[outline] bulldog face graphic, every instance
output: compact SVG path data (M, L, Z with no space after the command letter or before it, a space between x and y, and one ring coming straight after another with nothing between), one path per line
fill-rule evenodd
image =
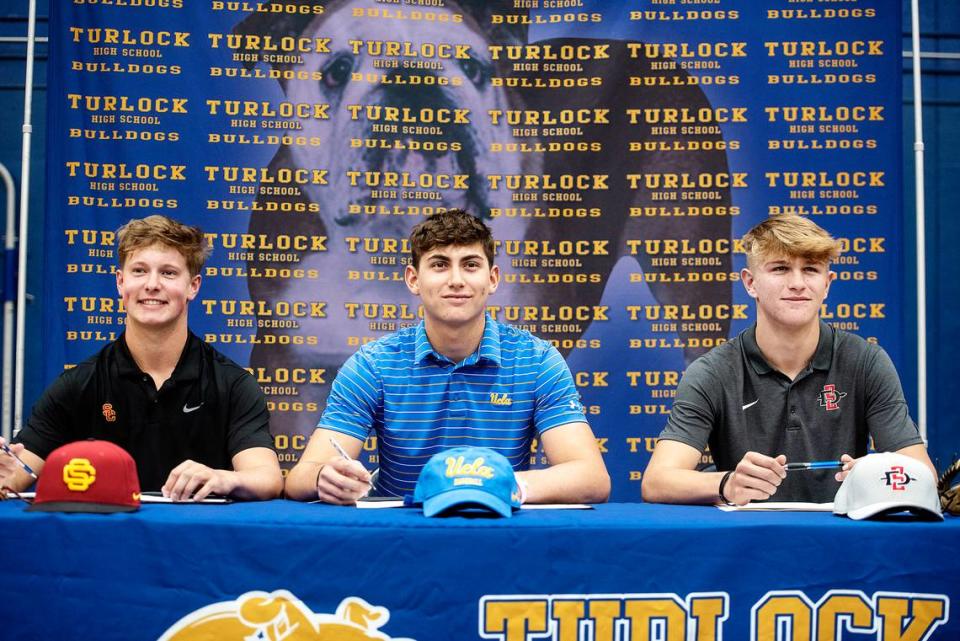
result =
M303 135L320 137L321 147L291 147L290 162L297 167L321 167L329 169L330 185L307 187L308 200L317 203L333 247L343 235L405 238L416 219L358 213L376 204L379 210L405 209L412 203L462 208L475 213L510 204L509 192L487 190L485 176L490 173L520 173L532 168L522 166L520 156L513 154L495 156L488 151L491 144L510 135L505 121L494 127L486 113L511 108L511 97L490 82L495 70L488 52L488 40L473 19L452 4L432 10L434 21L356 19L355 11L384 6L373 2L343 2L327 4L327 11L307 25L304 35L332 37L331 53L307 55L295 71L322 71L320 82L288 82L284 88L287 99L295 103L329 103L331 118L303 120ZM393 58L384 54L392 50L401 52ZM418 200L429 192L435 200ZM394 178L408 187L392 185ZM383 67L385 60L396 67Z
M532 282L532 270L500 251L497 260L505 281L488 304L504 307L578 306L578 310L597 310L613 265L628 253L628 239L651 238L675 239L730 238L729 217L638 217L628 213L645 205L660 205L648 189L632 187L627 176L653 172L687 173L727 171L725 152L626 154L616 150L638 133L627 117L628 109L686 106L693 110L710 105L699 87L665 88L631 87L626 75L651 74L651 61L631 60L624 42L609 41L610 60L581 60L581 76L602 77L603 83L571 91L543 91L493 80L526 75L509 62L491 55L492 46L527 44L526 28L493 23L491 13L525 13L510 2L446 1L439 7L415 7L432 19L376 19L389 5L368 0L327 1L321 16L295 17L265 13L252 15L235 30L263 35L329 38L329 52L306 55L288 71L319 73L319 81L281 81L285 101L329 105L327 119L301 119L299 136L320 138L319 146L280 146L269 169L324 169L330 179L324 184L303 185L298 195L261 197L257 199L311 207L310 213L252 213L249 232L271 238L281 234L325 237L325 252L301 252L297 265L309 278L249 278L250 297L270 308L275 301L324 300L324 317L298 319L296 328L260 330L286 339L254 346L250 364L257 368L324 368L329 376L325 385L301 385L286 401L304 403L307 410L273 415L273 432L308 434L316 424L336 369L365 341L416 322L418 300L410 296L401 279L409 251L404 245L413 226L432 213L457 206L486 219L497 241L556 249L558 242L574 241L590 249L568 261L576 278L559 278L547 285ZM603 117L548 140L575 151L504 153L499 143L537 143L536 138L523 138L502 116L506 111L555 115L561 112L603 113ZM664 278L648 286L658 302L668 304L720 304L731 300L729 282L673 283ZM570 177L603 187L572 191L572 202L556 202L534 188L508 187L505 176ZM554 335L538 325L537 334L546 339L577 339L591 323L589 319ZM646 274L665 269L643 254L631 256ZM601 154L576 151L584 140L604 140ZM569 38L544 41L557 47L599 42ZM290 265L254 259L248 265L261 271ZM718 256L712 268L729 271L730 256ZM717 205L730 205L730 190L721 190ZM704 350L688 349L683 355L690 361ZM532 75L555 77L565 74L539 71Z
M248 592L231 601L218 602L189 613L174 624L160 637L160 641L199 641L207 639L232 639L280 641L414 641L408 638L391 637L380 629L390 620L390 611L383 607L371 605L359 597L348 597L343 599L334 613L315 613L294 595L286 590L278 590L270 593L255 591Z
M538 157L490 153L492 143L510 135L504 119L494 126L487 112L519 108L518 97L491 83L496 71L488 50L489 37L475 19L490 8L481 3L470 11L453 2L429 9L431 21L359 19L367 11L381 11L384 5L368 0L327 2L321 15L295 22L254 16L240 27L262 34L298 33L298 37L329 38L329 52L304 55L300 63L288 69L298 74L320 72L319 82L288 81L281 83L287 102L329 105L327 119L301 118L299 135L320 138L321 146L282 146L271 163L271 169L327 169L328 183L304 185L298 199L311 204L317 213L303 215L253 214L249 228L257 234L299 233L326 237L327 252L303 255L298 267L317 276L309 282L278 279L250 280L251 295L265 301L321 298L327 302L325 319L303 319L296 331L314 337L314 343L301 350L340 363L357 348L349 336L356 333L356 303L416 307L401 282L405 253L398 250L414 225L430 213L458 207L479 215L511 204L510 190L489 190L487 176L491 172L518 174L538 171ZM524 226L511 220L494 224L496 236L521 238ZM374 271L371 256L398 247Z

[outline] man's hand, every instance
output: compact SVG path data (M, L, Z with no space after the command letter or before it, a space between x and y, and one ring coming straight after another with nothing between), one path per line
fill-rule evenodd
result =
M366 496L371 488L371 475L359 461L346 459L338 456L328 460L320 469L317 476L316 485L317 496L322 502L341 505L354 505L357 500Z
M34 478L23 469L14 457L0 449L0 490L6 489L20 492L31 486L34 482ZM24 444L10 444L9 448L11 452L20 458L23 462L31 467L36 474L40 474L44 464L43 460L25 448ZM5 443L4 439L0 438L0 443Z
M855 459L848 454L844 454L840 457L840 461L843 465L841 471L835 474L835 481L841 482L844 480L853 468L859 459Z
M737 465L724 487L723 495L726 500L737 505L745 505L752 501L768 499L775 494L780 484L786 475L785 465L786 461L785 455L780 455L774 458L755 452L747 452Z
M369 491L371 476L357 459L361 454L364 441L326 428L318 427L311 436L300 459L287 475L285 483L285 491L288 498L303 501L320 500L327 503L343 505L352 505ZM332 444L335 439L348 458L355 460L347 460Z
M201 501L212 493L227 497L238 485L237 472L231 471L214 469L200 463L188 459L173 469L170 473L166 482L162 488L162 495L176 501Z
M922 444L916 444L896 450L896 453L911 457L923 463L931 472L934 479L937 479L938 474L930 459L925 446ZM843 454L839 459L843 466L840 472L835 474L835 478L838 482L842 482L852 470L860 458L854 458L847 454Z
M5 498L5 494L2 492L4 488L14 489L14 480L18 471L22 469L14 458L1 450L0 451L0 498ZM23 444L14 444L9 446L10 450L18 456L25 450ZM5 443L4 439L0 438L0 443Z

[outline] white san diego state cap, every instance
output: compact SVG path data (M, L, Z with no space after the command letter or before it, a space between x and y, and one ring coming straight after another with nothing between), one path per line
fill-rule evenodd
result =
M874 453L861 458L840 486L834 501L834 513L847 516L852 519L859 520L881 515L907 511L924 518L943 519L935 480L932 473L925 464L913 458L898 453Z

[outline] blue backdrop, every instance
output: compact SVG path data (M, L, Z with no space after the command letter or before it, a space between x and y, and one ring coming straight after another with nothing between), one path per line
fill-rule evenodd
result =
M90 354L123 330L113 280L113 230L130 218L161 212L204 227L215 250L190 316L193 330L256 374L270 400L278 448L285 465L293 464L318 417L338 366L359 344L417 320L417 304L398 280L406 258L403 241L413 224L440 208L463 205L488 219L498 240L505 285L491 301L495 314L554 341L568 358L614 479L615 500L638 500L639 480L686 363L749 324L753 312L737 280L742 259L733 240L763 217L788 212L807 215L842 239L846 248L824 318L882 344L901 365L902 277L899 11L874 1L852 7L798 8L791 2L751 3L722 0L707 7L577 1L557 9L519 9L520 2L445 2L443 7L377 2L186 3L157 1L130 5L58 4L51 8L51 67L60 81L49 88L47 277L44 291L45 379ZM370 441L367 463L376 464L375 442Z

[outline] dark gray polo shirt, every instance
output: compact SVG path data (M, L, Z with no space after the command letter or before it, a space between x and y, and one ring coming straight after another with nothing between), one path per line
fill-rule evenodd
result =
M896 370L883 349L847 332L834 329L821 320L819 342L811 363L792 381L767 363L756 342L755 325L694 361L682 377L668 422L659 438L683 442L703 452L708 444L718 471L732 470L749 450L773 456L785 454L788 461L837 460L844 452L856 458L865 455L871 436L875 451L892 451L923 442L910 418ZM836 470L791 471L771 500L831 502L839 485L833 478Z

